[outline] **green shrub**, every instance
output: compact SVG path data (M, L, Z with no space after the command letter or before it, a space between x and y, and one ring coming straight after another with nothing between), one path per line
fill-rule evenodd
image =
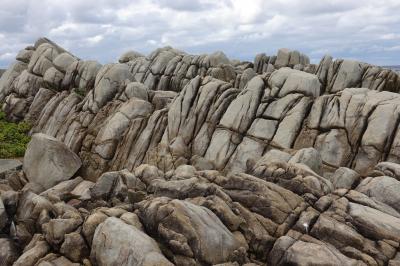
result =
M85 97L85 90L84 89L76 88L74 90L75 93L83 97Z
M31 127L28 123L24 122L17 123L13 123L6 121L4 112L0 111L0 158L7 158L20 157L24 156L25 151L27 145L30 140L28 133Z

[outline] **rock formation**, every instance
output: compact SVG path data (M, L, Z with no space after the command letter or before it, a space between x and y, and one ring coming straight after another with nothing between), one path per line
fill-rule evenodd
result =
M0 173L0 260L3 265L325 265L400 265L400 137L400 77L396 72L364 63L325 56L318 65L311 64L307 56L297 51L282 49L275 56L257 55L253 63L230 60L221 52L205 55L190 55L170 47L158 49L147 56L129 50L116 63L103 65L97 62L81 60L48 39L43 38L19 53L15 61L0 78L0 100L7 118L12 121L24 120L32 124L32 138L25 155L23 166Z

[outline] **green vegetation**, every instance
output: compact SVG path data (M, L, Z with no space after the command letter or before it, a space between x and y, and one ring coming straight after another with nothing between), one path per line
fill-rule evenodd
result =
M76 94L81 95L79 96L85 97L85 90L84 89L76 88L74 90Z
M9 158L20 157L24 156L25 151L27 145L30 140L28 133L31 127L28 123L24 122L17 123L13 123L6 121L4 112L0 111L0 158Z

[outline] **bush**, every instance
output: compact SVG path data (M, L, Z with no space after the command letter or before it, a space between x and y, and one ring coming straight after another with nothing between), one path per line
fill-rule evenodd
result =
M9 158L20 157L24 156L25 151L27 145L30 140L28 133L31 127L28 123L24 122L17 123L13 123L6 121L4 112L0 112L0 158Z

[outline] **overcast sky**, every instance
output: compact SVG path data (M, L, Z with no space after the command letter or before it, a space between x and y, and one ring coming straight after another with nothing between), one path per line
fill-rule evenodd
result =
M252 60L257 53L275 54L278 48L285 47L299 50L309 55L313 63L317 62L326 52L337 58L350 58L381 65L400 64L400 0L230 0L39 0L0 0L0 67L7 67L14 59L17 52L24 47L33 43L38 37L45 36L56 42L82 59L96 59L102 63L113 62L126 50L135 50L147 54L156 48L168 45L193 53L209 53L221 49L231 58L246 60Z

